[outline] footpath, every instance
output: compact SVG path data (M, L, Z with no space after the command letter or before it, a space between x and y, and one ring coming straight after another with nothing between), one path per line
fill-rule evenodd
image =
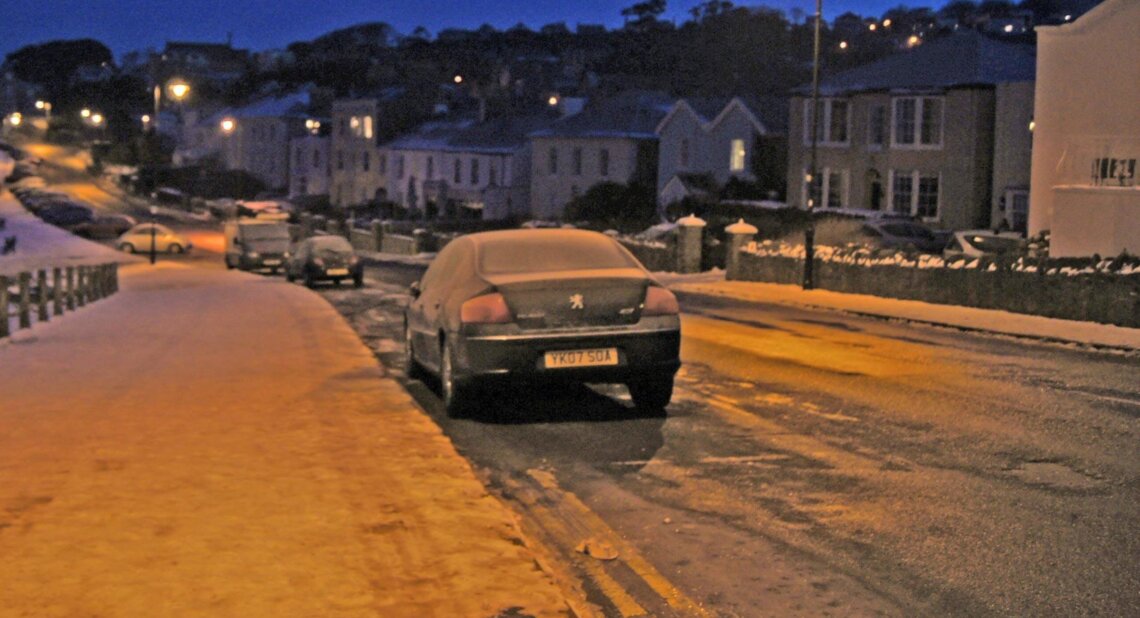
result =
M316 294L277 279L191 266L166 258L155 266L138 262L120 266L120 292L0 342L0 617L324 616L477 618L580 615L539 563L508 508L488 493L445 435L385 371L339 315ZM105 259L100 245L55 237L32 221L20 221L20 268L60 257ZM2 194L0 211L12 215L11 194ZM35 238L59 241L37 247Z

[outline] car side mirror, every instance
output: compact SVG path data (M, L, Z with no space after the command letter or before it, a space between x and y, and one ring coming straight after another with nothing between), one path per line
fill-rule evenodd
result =
M418 281L411 283L409 287L409 293L414 299L418 299L422 292L420 285Z

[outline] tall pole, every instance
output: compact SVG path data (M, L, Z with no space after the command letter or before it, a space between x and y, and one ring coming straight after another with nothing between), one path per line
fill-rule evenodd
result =
M156 84L153 90L154 105L153 126L155 133L157 133L159 128L159 117L161 93L161 86Z
M814 212L817 198L816 183L822 188L822 179L818 178L818 170L817 151L821 114L819 102L819 81L822 9L822 0L816 0L813 46L812 111L812 123L809 170L808 175L808 201L807 205L808 219L804 234L805 257L802 289L809 290L814 289Z

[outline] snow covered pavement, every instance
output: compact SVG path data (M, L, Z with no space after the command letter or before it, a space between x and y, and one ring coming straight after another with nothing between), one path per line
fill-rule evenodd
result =
M346 616L421 617L568 616L567 601L547 573L541 570L508 509L488 493L448 439L376 361L338 314L314 293L280 280L170 262L122 267L120 293L79 310L73 318L34 325L33 336L0 347L0 616Z

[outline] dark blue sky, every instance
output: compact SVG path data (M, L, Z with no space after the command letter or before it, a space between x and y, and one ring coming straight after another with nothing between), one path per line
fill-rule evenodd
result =
M579 23L604 24L613 28L621 25L620 11L639 0L330 0L324 3L302 0L3 0L0 15L0 57L27 45L60 39L93 38L106 44L117 57L129 51L163 47L167 40L206 42L224 42L231 32L234 46L256 51L283 47L292 42L310 40L335 29L370 21L385 21L404 33L410 33L419 24L434 34L447 27L475 28L486 22L503 30L521 21L531 28L562 21L572 28ZM862 15L877 16L898 5L940 7L946 0L824 0L825 20L849 10ZM814 10L814 0L772 0L757 3L743 0L734 3L743 6L762 4L786 11L797 8L810 15ZM689 9L702 2L698 0L669 0L666 17L684 22Z

